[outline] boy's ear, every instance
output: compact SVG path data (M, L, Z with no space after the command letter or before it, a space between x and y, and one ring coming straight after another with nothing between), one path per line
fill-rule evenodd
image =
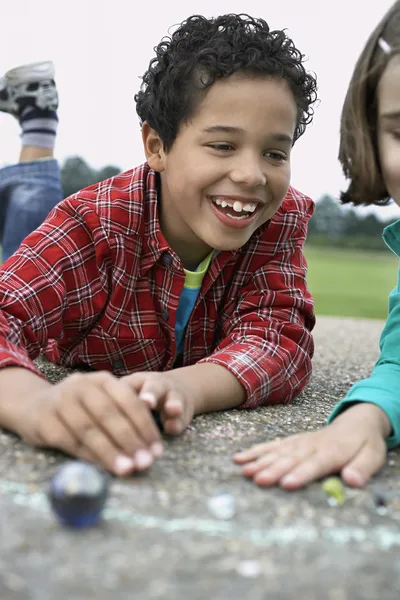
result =
M150 167L157 172L161 173L165 169L164 161L165 153L162 140L154 129L145 121L142 123L142 138L146 159Z

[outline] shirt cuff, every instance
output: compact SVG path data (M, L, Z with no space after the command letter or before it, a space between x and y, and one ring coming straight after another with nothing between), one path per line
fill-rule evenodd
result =
M47 379L44 375L31 359L25 355L16 352L14 353L6 351L4 349L0 351L0 369L11 367L16 367L23 368L30 371L44 379Z
M392 426L392 434L386 440L388 450L400 445L400 387L398 393L383 387L371 377L371 378L359 381L350 389L348 393L334 408L327 420L327 424L331 423L334 419L351 406L357 403L363 402L367 402L375 405L383 410L387 416Z

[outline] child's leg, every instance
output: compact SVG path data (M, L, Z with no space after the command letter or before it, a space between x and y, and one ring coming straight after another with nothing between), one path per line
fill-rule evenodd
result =
M38 227L43 221L51 210L63 198L58 162L54 159L21 163L0 169L0 234L0 242L2 246L2 256L3 262L16 251L25 237Z
M63 198L58 165L53 156L58 120L57 113L58 97L54 79L54 68L51 62L45 62L21 66L8 72L0 81L0 110L11 114L19 120L21 127L21 146L20 162L16 165L2 169L0 173L0 232L4 260L16 251L23 239L41 224L53 206Z
M267 443L257 445L234 456L235 463L243 465L243 474L253 479L255 483L261 486L279 485L285 489L294 490L322 477L339 472L346 484L356 487L364 485L384 464L387 450L385 440L390 434L390 425L386 414L377 406L367 403L360 403L352 406L337 417L331 424L316 432L303 433Z

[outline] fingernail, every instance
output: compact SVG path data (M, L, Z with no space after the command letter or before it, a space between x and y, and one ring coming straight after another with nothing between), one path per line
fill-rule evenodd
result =
M167 405L169 409L172 408L178 408L182 410L182 404L181 400L175 399L168 401Z
M360 487L364 485L365 483L365 479L361 474L360 472L350 467L343 470L342 474L344 477L346 481L346 483L349 483L353 486Z
M122 474L131 470L134 468L135 464L134 460L130 458L123 455L121 455L116 458L114 465L114 469L117 473Z
M147 451L145 450L138 450L135 454L135 462L138 468L141 469L145 469L149 467L152 463L153 462L153 458L151 454Z
M290 475L285 476L281 479L280 483L284 485L289 484L289 485L298 483L297 482L297 477L293 475L289 474Z
M157 442L151 445L151 451L153 455L155 458L159 458L163 453L163 447L161 443Z
M153 393L149 392L142 392L144 393L140 393L139 398L143 401L151 407L149 408L155 408L156 404L156 399Z

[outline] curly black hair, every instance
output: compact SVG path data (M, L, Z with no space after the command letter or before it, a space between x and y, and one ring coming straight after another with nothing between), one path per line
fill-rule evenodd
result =
M220 77L227 77L237 72L274 77L286 80L293 94L298 110L298 117L294 140L301 136L312 119L317 86L315 76L304 69L303 62L304 57L283 30L271 31L265 20L253 18L246 14L229 14L209 19L199 15L194 15L183 21L170 37L165 37L154 49L156 53L144 75L140 91L135 95L136 107L141 123L145 121L158 133L166 150L170 149L178 133L180 125L189 120L208 88Z

